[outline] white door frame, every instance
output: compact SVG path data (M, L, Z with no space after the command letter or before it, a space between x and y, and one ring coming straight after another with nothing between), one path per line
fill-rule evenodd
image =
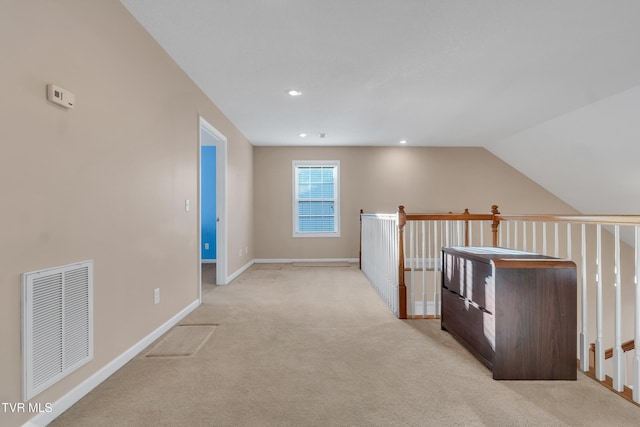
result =
M198 156L198 253L199 298L201 301L202 284L201 267L202 263L201 220L201 183L202 167L201 162L202 132L206 132L213 137L215 141L216 151L216 213L217 217L216 238L216 284L221 285L227 285L227 212L226 199L227 191L226 180L227 158L227 152L226 148L227 138L210 124L203 118L199 115L199 130L198 135L199 139Z

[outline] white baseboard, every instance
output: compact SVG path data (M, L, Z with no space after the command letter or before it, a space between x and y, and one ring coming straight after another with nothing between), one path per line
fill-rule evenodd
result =
M252 260L243 266L238 270L231 275L227 277L226 285L230 283L236 278L249 268L254 264L255 260Z
M147 336L127 350L66 394L52 404L52 412L43 412L34 417L22 426L25 427L43 427L47 425L114 373L170 329L200 305L200 301L196 300L190 304Z
M217 262L217 260L215 259L201 259L201 263L204 264L216 264Z
M227 277L226 285L230 284L233 280L239 276L254 264L278 263L282 263L284 264L288 263L303 262L324 262L322 263L331 262L341 262L358 263L359 260L356 258L322 258L320 259L254 259L249 262L243 266L231 275Z
M320 263L341 262L358 263L360 259L356 258L308 258L304 259L255 259L254 262L258 264L275 263L294 263L298 262L305 263L319 262Z

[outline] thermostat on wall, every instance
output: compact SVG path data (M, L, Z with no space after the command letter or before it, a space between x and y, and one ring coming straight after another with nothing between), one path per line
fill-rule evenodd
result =
M74 108L75 100L75 95L69 91L53 84L47 84L47 98L48 100L64 107L70 109Z

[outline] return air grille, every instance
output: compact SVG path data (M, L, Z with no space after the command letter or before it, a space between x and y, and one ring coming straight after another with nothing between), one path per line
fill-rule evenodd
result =
M22 328L23 366L23 400L27 401L51 385L93 358L92 304L93 261L84 262L23 274L23 300L22 304L23 320Z

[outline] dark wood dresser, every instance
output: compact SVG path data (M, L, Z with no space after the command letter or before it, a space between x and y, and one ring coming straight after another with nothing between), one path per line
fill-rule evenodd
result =
M492 371L494 379L505 380L527 379L536 380L575 380L577 372L577 298L576 267L574 262L537 254L500 248L486 247L451 247L442 249L442 296L441 327L452 335Z

